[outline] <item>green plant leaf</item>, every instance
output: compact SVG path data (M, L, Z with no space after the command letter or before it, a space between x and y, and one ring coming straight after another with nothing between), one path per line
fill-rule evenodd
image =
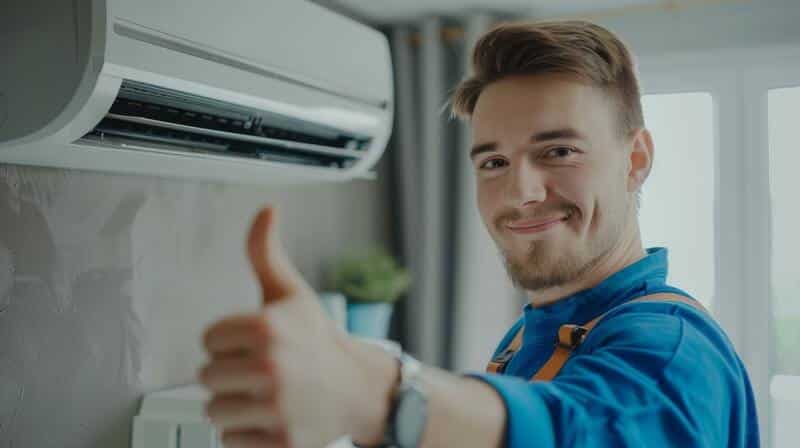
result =
M338 260L333 266L328 277L328 282L331 288L341 291L352 300L378 302L394 302L408 290L411 280L409 275L385 249L379 247L349 254Z

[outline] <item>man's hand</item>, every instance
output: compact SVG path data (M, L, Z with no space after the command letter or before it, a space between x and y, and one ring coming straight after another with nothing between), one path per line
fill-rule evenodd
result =
M211 361L199 372L199 381L209 388L213 396L205 412L221 433L225 447L321 447L346 434L360 434L371 440L380 430L380 420L385 417L389 391L393 380L391 360L356 343L335 327L325 315L314 292L289 262L281 248L274 231L274 210L267 208L259 213L252 225L247 247L250 260L262 289L264 306L261 312L228 317L210 326L205 332L204 344Z

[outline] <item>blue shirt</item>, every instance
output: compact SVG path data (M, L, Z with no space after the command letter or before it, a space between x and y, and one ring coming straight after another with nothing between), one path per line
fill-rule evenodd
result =
M525 325L522 347L508 364L503 374L469 374L491 385L502 397L507 411L506 446L514 448L587 447L758 447L759 432L752 388L743 364L721 328L710 317L686 304L653 302L625 304L634 298L659 292L687 293L667 285L667 251L663 248L648 249L646 257L611 276L597 286L550 305L537 308L527 304L520 319L501 341L495 355L507 346L521 325ZM573 353L558 375L551 382L529 382L532 377L552 354L558 328L565 323L583 324L605 312L609 312Z

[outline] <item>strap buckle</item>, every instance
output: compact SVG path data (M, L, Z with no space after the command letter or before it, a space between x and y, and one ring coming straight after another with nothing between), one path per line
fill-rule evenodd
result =
M496 366L496 371L494 372L499 374L504 372L507 365L516 353L516 350L506 349L495 357L490 361L490 366Z
M570 324L566 324L559 328L556 346L571 351L578 347L582 343L589 331L586 327Z

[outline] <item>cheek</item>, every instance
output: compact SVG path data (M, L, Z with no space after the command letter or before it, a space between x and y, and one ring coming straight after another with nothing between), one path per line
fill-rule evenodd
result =
M609 173L604 176L597 176L590 185L588 185L580 192L583 202L579 205L585 214L585 218L588 222L587 225L593 229L610 226L615 227L619 226L620 216L624 214L626 195L626 185L623 179L613 173Z
M572 172L564 173L558 177L557 188L557 193L565 202L578 208L584 220L592 214L594 208L596 188L589 182L590 176L584 170L576 170Z

